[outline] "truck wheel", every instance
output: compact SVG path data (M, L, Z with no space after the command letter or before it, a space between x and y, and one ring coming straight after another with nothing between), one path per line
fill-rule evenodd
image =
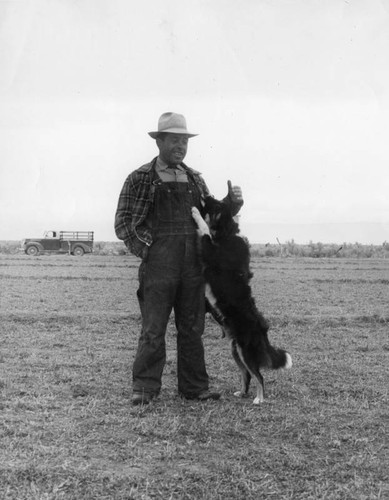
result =
M74 256L83 256L85 252L83 248L79 246L76 246L73 250L73 252L72 252Z
M39 250L37 246L33 245L27 248L25 252L26 254L31 256L35 256L39 254Z

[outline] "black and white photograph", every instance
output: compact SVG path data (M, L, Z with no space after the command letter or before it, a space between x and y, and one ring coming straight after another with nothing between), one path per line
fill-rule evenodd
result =
M5 500L259 500L383 500L389 498L389 378L389 0L30 0L0 0L0 449L0 497Z

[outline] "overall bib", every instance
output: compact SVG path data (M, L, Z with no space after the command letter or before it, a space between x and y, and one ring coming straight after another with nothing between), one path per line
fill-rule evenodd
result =
M191 214L191 206L200 207L200 196L197 188L188 175L188 182L162 182L159 178L154 182L155 188L154 203L150 219L152 227L153 243L149 249L148 255L139 268L139 288L137 293L142 316L142 330L133 367L133 391L156 395L160 392L162 374L166 359L165 335L168 321L172 310L174 311L177 334L177 366L178 390L182 395L193 396L208 389L208 377L205 366L202 336L204 330L205 312L204 285L197 249L197 239L196 226Z

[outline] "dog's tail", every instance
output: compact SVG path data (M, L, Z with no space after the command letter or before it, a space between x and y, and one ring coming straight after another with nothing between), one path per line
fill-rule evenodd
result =
M270 345L269 342L267 349L268 358L270 361L268 368L275 369L281 369L279 368L290 369L292 366L292 358L290 354L286 351L282 349L276 348Z
M270 343L268 336L269 325L267 321L263 316L255 307L256 318L259 325L259 329L262 333L261 338L261 354L260 367L271 369L281 369L279 368L290 369L292 366L292 357L288 352L282 349L273 347Z

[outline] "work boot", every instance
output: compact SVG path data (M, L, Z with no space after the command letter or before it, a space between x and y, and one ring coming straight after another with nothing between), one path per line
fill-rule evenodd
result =
M132 404L135 405L145 405L150 403L153 398L154 397L150 394L142 392L134 392L132 398Z
M196 394L187 394L183 395L184 398L190 400L206 401L207 400L219 400L221 396L221 394L217 392L212 392L208 390L206 390Z

